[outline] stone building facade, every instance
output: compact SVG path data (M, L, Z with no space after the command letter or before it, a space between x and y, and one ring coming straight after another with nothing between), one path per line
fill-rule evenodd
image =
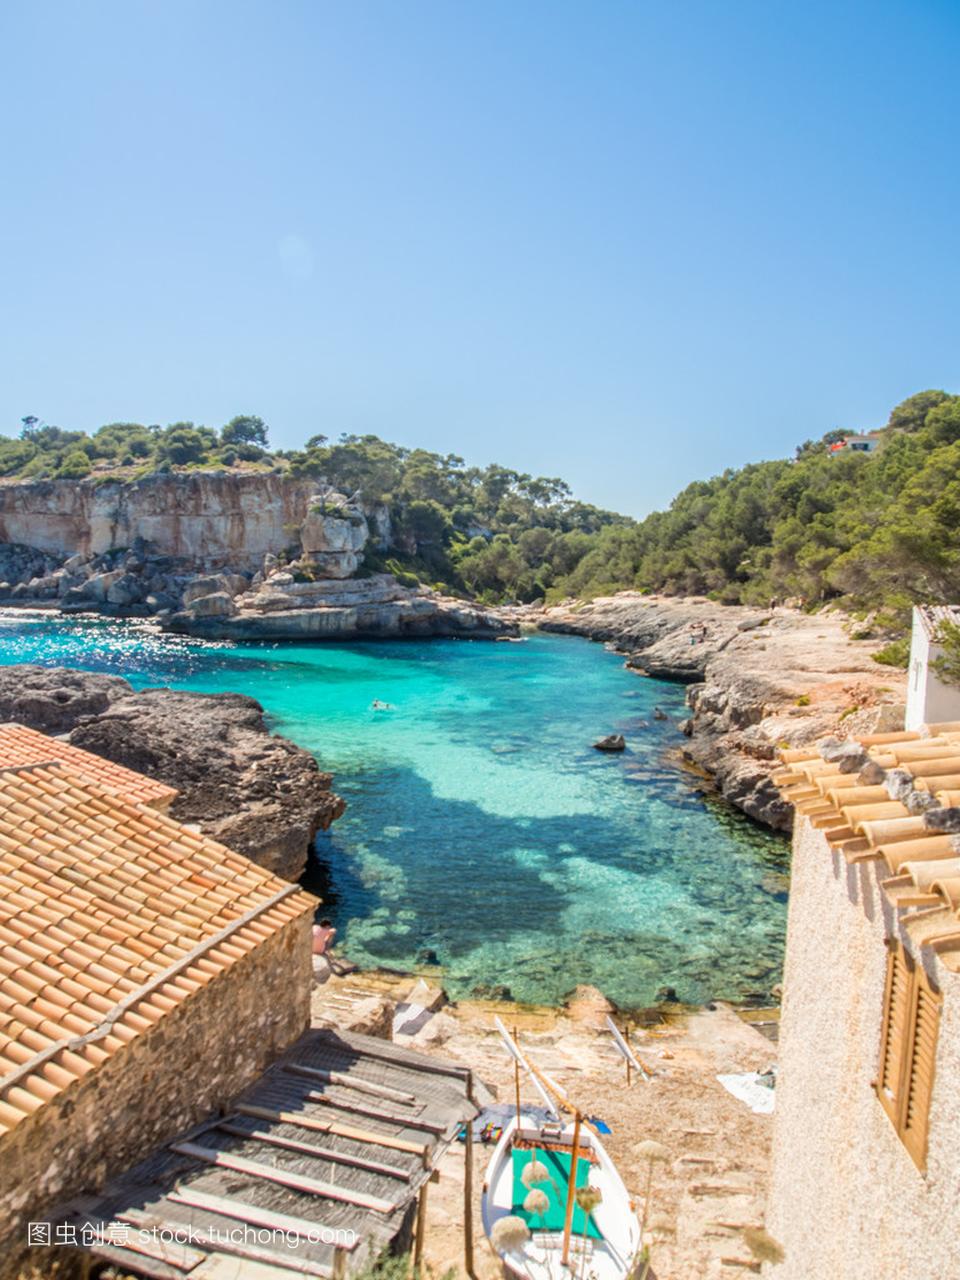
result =
M297 916L154 1025L0 1138L0 1256L24 1242L27 1222L43 1219L44 1213L72 1195L98 1190L109 1176L138 1161L146 1150L170 1139L232 1100L306 1030L309 1020L311 914Z

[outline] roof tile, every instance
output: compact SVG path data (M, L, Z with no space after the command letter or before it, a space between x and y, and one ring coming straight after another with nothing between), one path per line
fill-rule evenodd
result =
M0 724L0 769L46 763L56 760L69 767L72 772L96 784L105 791L145 805L166 808L177 795L176 789L156 780L148 778L125 767L15 722Z

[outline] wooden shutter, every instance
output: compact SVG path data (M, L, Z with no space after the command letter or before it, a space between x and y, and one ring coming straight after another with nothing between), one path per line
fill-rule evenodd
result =
M924 971L897 942L890 942L886 979L878 1077L876 1084L877 1095L911 1157L919 1169L925 1169L930 1105L932 1092L942 998L931 986Z
M880 1101L893 1123L898 1129L902 1102L902 1088L903 1068L908 1046L910 1017L913 1001L913 976L912 967L901 945L892 941L889 945L881 1038L879 1068L876 1090Z
M934 1078L937 1043L942 997L932 989L922 967L917 966L914 982L914 995L911 1022L911 1036L908 1051L905 1056L902 1089L902 1106L898 1130L903 1142L918 1168L924 1170L926 1162L929 1112Z

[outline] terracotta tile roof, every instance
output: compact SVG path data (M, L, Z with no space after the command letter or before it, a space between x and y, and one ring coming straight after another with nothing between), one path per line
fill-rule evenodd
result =
M157 807L166 807L178 795L175 789L103 758L15 722L0 724L0 768L55 761L60 761L76 775L86 778L107 790L135 802Z
M798 814L823 831L827 843L850 863L880 861L889 874L880 883L889 902L901 914L901 921L918 944L933 946L948 969L960 973L960 721L927 726L921 731L869 735L840 745L830 738L813 747L780 751L785 768L773 776L784 798L793 803Z
M146 807L130 803L53 762L0 770L0 1135L150 1027L174 1007L296 917L313 909L316 900L248 859Z

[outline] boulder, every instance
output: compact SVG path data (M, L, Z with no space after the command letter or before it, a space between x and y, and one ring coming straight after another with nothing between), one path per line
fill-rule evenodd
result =
M195 618L225 618L232 617L238 612L232 596L224 591L212 594L193 599L189 606L189 613Z
M133 572L125 572L111 583L106 592L106 603L123 607L138 603L142 600L144 592L144 586L141 578Z
M621 734L610 734L600 739L593 743L594 748L599 751L606 752L621 752L625 750L626 746L625 737Z
M153 613L167 612L175 609L177 604L176 598L164 592L151 592L146 598L144 602L148 609Z
M224 593L232 597L246 590L248 584L246 578L241 574L224 573L193 578L183 589L182 598L184 606L190 605L196 600L216 594Z
M75 554L64 561L61 567L64 573L71 575L81 575L85 578L89 575L88 562L88 558L82 554Z
M43 600L55 598L57 594L58 580L50 576L44 576L31 579L28 584L19 584L27 588L23 594L33 599Z
M125 576L123 570L114 570L95 574L87 579L82 589L86 598L99 603L106 603L110 588Z
M578 986L565 997L564 1006L569 1017L574 1021L601 1029L606 1029L606 1018L615 1012L615 1007L598 988L584 984Z

